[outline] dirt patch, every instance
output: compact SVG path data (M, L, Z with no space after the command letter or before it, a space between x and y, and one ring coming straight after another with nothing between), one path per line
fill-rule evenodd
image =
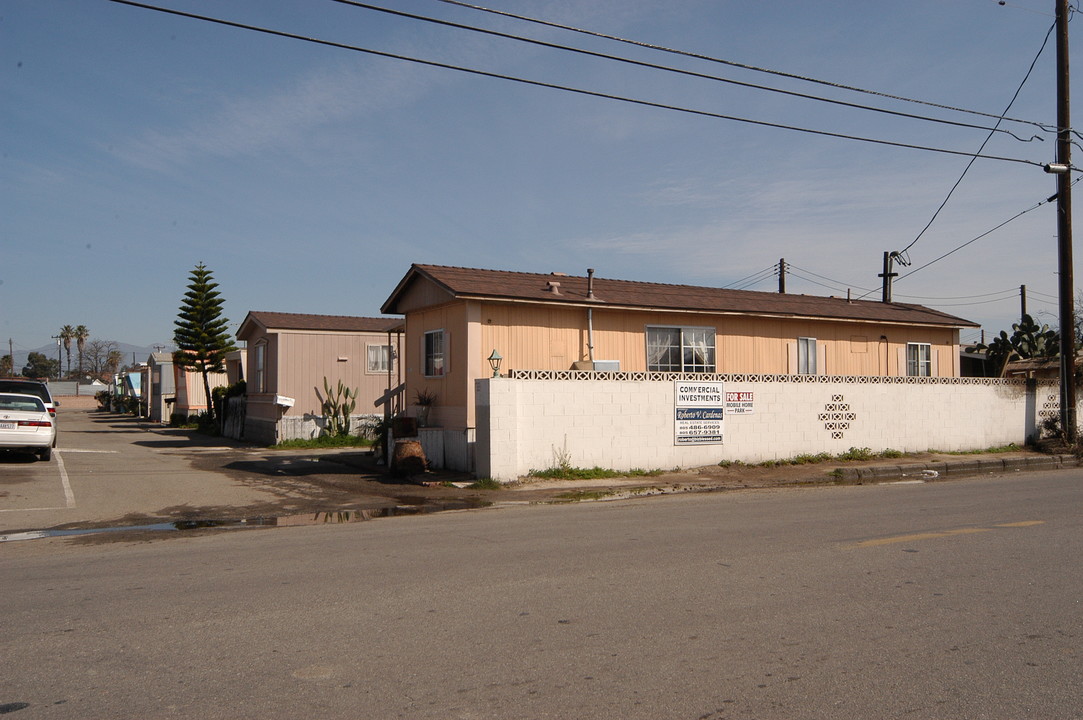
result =
M800 465L714 465L655 475L591 480L560 480L525 477L494 490L466 487L473 479L464 473L427 472L403 479L394 477L368 453L336 450L316 451L229 450L212 448L191 458L193 468L225 474L236 482L268 492L268 501L244 506L195 507L190 505L166 507L147 515L129 515L110 525L135 526L166 522L204 521L228 523L246 519L255 528L263 518L270 524L295 524L291 519L346 517L348 522L399 515L510 504L558 503L604 500L686 492L731 491L888 481L889 477L913 474L924 480L945 480L945 466L952 465L951 477L992 472L1009 460L1021 464L1034 459L1051 460L1049 455L1035 451L977 454L914 453L897 459L812 463ZM179 532L114 532L70 538L79 543L142 542L224 531L217 527L189 529ZM862 479L852 472L844 479L837 469L876 468L880 476ZM922 471L927 465L941 470Z
M981 460L1003 461L1050 457L1042 452L1021 450L1012 452L976 454L914 453L893 459L880 458L864 461L829 461L820 463L763 465L732 464L727 466L713 465L650 476L589 480L559 480L527 477L507 486L503 496L536 502L566 499L592 499L607 492L610 497L657 494L674 491L699 491L792 487L811 485L860 484L865 481L840 477L839 471L861 468L877 468L889 475L897 468L899 478L919 473L923 480L944 480L944 473L936 470L922 473L919 466L940 467L946 465L953 466L952 478L967 475L963 465L975 465L974 473L988 472L978 467Z

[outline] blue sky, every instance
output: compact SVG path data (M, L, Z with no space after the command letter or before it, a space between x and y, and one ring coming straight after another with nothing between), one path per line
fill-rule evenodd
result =
M0 7L0 339L21 351L41 347L65 324L88 326L92 337L139 345L168 344L190 271L200 261L213 270L234 329L250 310L374 316L412 262L581 275L591 266L600 277L722 287L756 275L784 258L796 269L787 279L788 292L877 297L883 252L910 246L964 170L966 157L826 137L590 97L282 38L99 0L5 0ZM485 6L749 65L995 115L1004 112L1053 23L1053 0L776 1L490 0ZM895 117L548 49L321 0L152 0L159 6L411 57L725 115L962 152L977 152L988 131ZM1018 286L1027 285L1030 313L1055 326L1057 282L1055 205L1047 204L895 284L895 300L926 304L1000 331L1019 318ZM978 159L932 227L909 249L910 273L1054 194L1056 181L1038 166L1055 158L1054 136L1031 125L1004 125L1032 143L998 132L983 152L1026 162ZM561 31L431 0L403 0L373 4L649 62L883 108L990 127L996 120L869 96ZM1055 123L1054 44L1052 38L1008 116L1051 125ZM778 280L766 273L751 289L773 291Z

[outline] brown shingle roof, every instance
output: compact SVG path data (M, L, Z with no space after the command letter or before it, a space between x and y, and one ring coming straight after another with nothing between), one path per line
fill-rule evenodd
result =
M919 305L817 296L774 293L618 280L595 277L593 283L594 300L587 299L588 277L580 276L513 272L414 264L382 308L382 312L396 312L397 299L402 291L418 277L426 278L458 298L496 299L565 304L588 304L603 307L705 312L782 317L800 317L956 327L979 327L976 323ZM557 295L550 283L559 283Z
M388 332L399 328L403 322L402 318L382 318L322 315L257 311L250 311L242 324L242 328L252 320L269 329L334 331L345 332Z

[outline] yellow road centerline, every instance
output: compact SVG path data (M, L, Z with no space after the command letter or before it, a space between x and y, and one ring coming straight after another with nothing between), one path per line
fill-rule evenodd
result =
M1030 527L1044 523L1044 521L1034 520L996 524L991 527L984 527L960 528L941 531L902 535L873 539L855 543L850 547L861 548L945 538L954 536L990 532L998 528L1017 528Z

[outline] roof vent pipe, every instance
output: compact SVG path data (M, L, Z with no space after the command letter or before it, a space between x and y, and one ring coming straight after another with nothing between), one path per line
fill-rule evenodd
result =
M593 369L594 357L594 342L593 319L593 309L588 307L587 310L588 332L588 357L591 363L592 370ZM594 268L588 268L588 281L587 300L594 300L593 285L593 280Z
M560 295L560 289L561 283L554 281L547 281L547 290L555 295Z

